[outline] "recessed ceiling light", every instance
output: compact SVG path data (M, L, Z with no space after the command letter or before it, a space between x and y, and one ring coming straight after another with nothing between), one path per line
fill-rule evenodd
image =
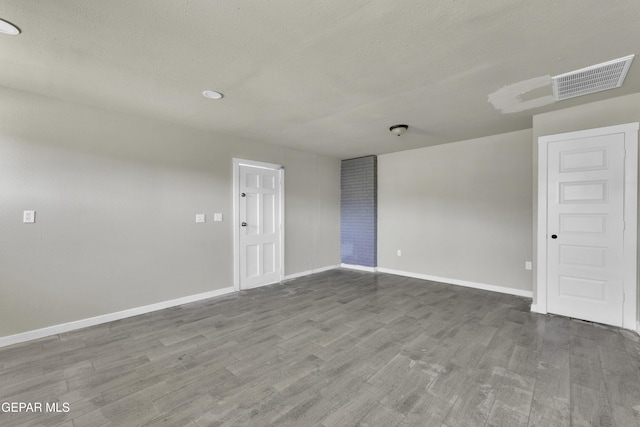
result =
M206 90L202 92L203 96L204 96L211 99L219 99L223 98L223 94L216 91Z
M21 32L19 28L7 21L0 19L0 33L2 33L10 35L17 35Z

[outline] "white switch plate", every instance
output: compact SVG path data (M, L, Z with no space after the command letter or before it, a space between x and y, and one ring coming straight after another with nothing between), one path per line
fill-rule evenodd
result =
M195 217L196 217L195 220L196 223L205 223L205 214L196 214Z
M532 262L530 261L526 261L525 264L525 269L528 270L532 270Z
M35 211L33 210L25 210L23 213L23 223L35 223Z
M214 222L219 222L223 221L223 214L221 213L214 213Z
M401 256L402 254L402 252L399 248L397 251L397 256Z

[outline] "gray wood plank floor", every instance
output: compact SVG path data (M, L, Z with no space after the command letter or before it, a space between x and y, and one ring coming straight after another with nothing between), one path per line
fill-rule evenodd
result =
M529 299L390 275L334 270L275 285L182 306L14 346L0 349L0 402L69 402L70 412L48 413L0 413L0 426L54 426L316 426L640 426L640 339L635 333L560 317L531 314Z

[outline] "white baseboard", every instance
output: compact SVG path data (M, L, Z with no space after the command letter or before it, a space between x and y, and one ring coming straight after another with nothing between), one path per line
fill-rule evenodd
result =
M97 325L130 317L202 300L235 292L234 286L180 298L125 310L117 312L66 323L4 337L0 337L0 348L15 344L55 335L62 333Z
M533 294L532 291L528 291L500 286L454 279L416 273L408 272L385 268L380 267L376 268L378 272L393 274L408 277L432 281L467 287L508 294L532 298Z
M327 266L314 269L288 275L284 276L284 280L289 280L305 276L330 270L335 269L340 267L340 265L329 265L331 266Z
M235 287L229 287L221 289L162 302L112 313L71 322L52 326L8 336L0 337L0 348L67 332L139 315L168 308L236 292ZM284 280L287 280L338 268L341 265L332 265L328 266L285 276Z
M341 263L340 266L342 268L350 269L354 270L370 272L374 273L378 271L379 271L377 267L372 267L356 265Z
M532 303L530 312L531 311L533 313L541 314L545 315L548 314L547 311L545 311L541 310L537 304L534 304Z
M4 337L0 337L0 348L37 339L122 319L185 304L232 293L236 291L234 287L230 287L212 291L130 309L48 327ZM532 292L486 284L465 281L383 268L358 266L346 264L337 264L323 267L285 276L284 280L288 280L341 267L351 269L370 272L380 272L468 287L503 293L527 297L532 297ZM638 322L638 333L640 333L640 322ZM534 304L531 309L534 311Z

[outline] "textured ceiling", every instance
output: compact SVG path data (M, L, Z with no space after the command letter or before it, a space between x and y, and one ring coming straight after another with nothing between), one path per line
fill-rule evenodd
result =
M542 106L536 100L551 94L551 85L509 95L521 82L532 81L639 52L640 28L640 0L568 0L542 1L486 0L325 0L311 1L289 0L0 0L0 17L22 28L20 37L0 36L0 85L75 102L158 118L220 133L273 143L343 158L391 152L529 128L534 114L640 91L640 58L636 58L622 88ZM402 137L394 137L387 128L396 123L407 123L411 129ZM487 100L496 92L512 105L501 111ZM215 102L200 96L205 88L224 92L225 99Z

